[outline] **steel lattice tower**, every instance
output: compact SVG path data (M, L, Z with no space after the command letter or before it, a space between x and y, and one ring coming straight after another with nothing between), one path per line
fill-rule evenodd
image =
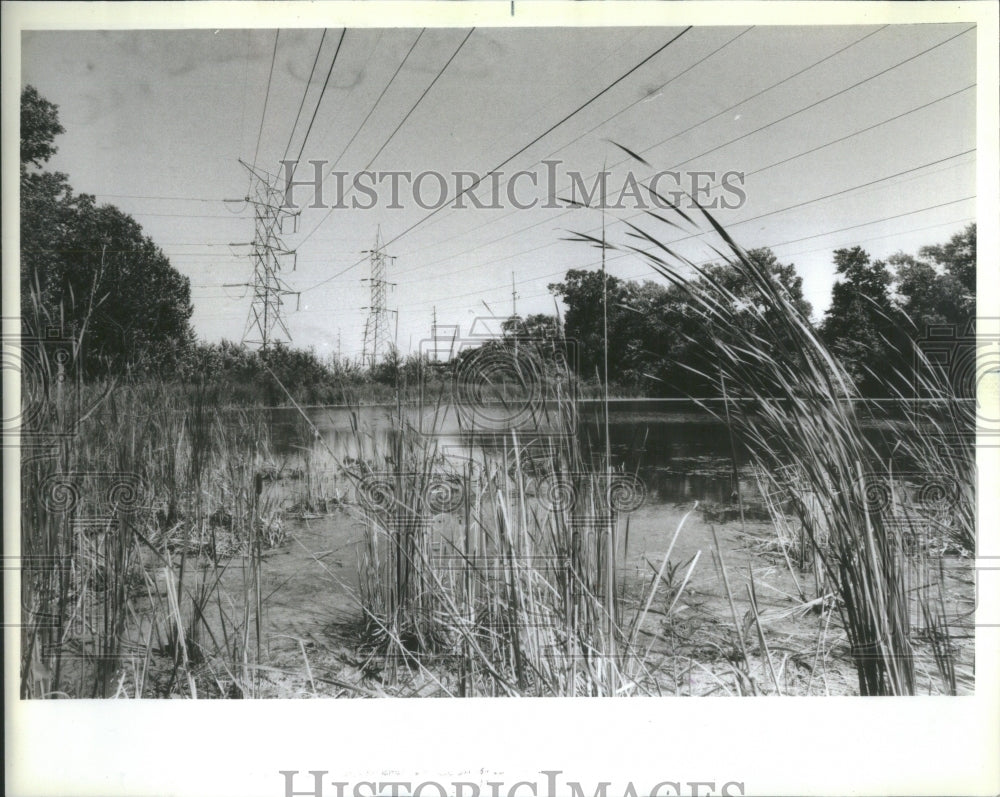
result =
M286 247L281 238L286 226L291 222L291 233L296 231L299 213L283 207L284 195L276 186L277 178L240 160L241 164L249 171L252 183L246 199L255 209L255 234L251 246L251 259L254 269L251 282L242 284L253 290L252 302L242 340L244 344L257 345L263 352L281 336L290 342L291 336L282 316L285 296L295 296L297 306L299 294L289 288L279 274L288 268L295 269L296 253Z
M362 357L362 363L370 367L377 364L380 358L390 351L392 344L389 333L388 316L391 311L387 310L386 301L387 288L395 284L386 282L386 268L387 260L395 260L384 253L379 229L377 233L374 249L365 250L370 256L370 277L362 281L368 281L370 289L370 305L364 308L369 311L365 327Z

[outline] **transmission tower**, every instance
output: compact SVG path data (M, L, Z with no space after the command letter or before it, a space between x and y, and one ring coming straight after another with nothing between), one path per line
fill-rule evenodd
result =
M297 310L299 293L291 290L280 276L287 268L296 269L296 252L286 247L281 237L284 233L296 233L299 213L283 207L284 193L278 189L276 177L241 160L239 161L250 173L251 185L245 200L255 208L255 232L250 255L254 271L250 282L238 284L253 290L252 301L242 339L244 344L255 345L263 352L281 337L290 342L291 336L282 316L285 297L295 296Z
M362 363L370 367L376 365L380 357L389 351L391 347L387 315L391 312L386 307L386 298L387 288L396 284L386 282L386 265L388 260L396 260L384 253L379 227L376 236L374 249L364 251L370 255L370 277L363 280L369 282L370 292L370 305L364 308L368 311L364 335Z

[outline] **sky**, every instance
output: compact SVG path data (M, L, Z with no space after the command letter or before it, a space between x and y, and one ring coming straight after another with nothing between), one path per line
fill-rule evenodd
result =
M241 160L278 175L282 158L303 155L294 179L309 181L313 159L351 179L363 169L443 174L448 201L456 194L455 172L530 171L540 187L521 176L515 197L535 208L489 207L490 180L475 192L487 207L436 207L437 178L422 179L422 208L404 180L396 208L383 181L374 208L316 208L312 186L296 186L292 198L302 206L296 232L288 222L282 242L296 252L294 271L285 259L281 279L300 296L286 296L285 319L294 345L354 358L362 350L369 291L367 254L380 234L385 245L391 334L404 353L426 345L435 311L439 325L459 325L463 334L481 316L555 311L549 286L572 268L600 268L600 251L568 239L574 231L599 235L603 223L609 243L632 243L626 221L643 226L698 263L710 259L712 235L692 236L652 218L627 195L616 209L545 207L548 192L568 196L574 170L587 185L606 167L610 197L658 172L673 171L687 191L729 171L741 191L717 189L706 196L726 203L713 213L743 247L770 246L782 262L795 262L817 318L827 306L834 277L832 251L859 244L877 258L945 241L975 218L976 33L967 23L880 26L472 29L288 29L276 30L34 31L22 35L22 80L58 106L64 133L49 167L66 173L73 187L132 214L192 284L194 330L205 340L242 339L252 298L244 284L252 275L253 205L242 200L255 188ZM607 272L625 279L658 279L639 255L608 251ZM322 191L328 205L336 193L336 180L328 176Z

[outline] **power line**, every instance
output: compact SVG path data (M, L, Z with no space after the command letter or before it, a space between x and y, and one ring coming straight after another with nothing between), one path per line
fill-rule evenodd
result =
M907 235L932 229L975 221L975 217L973 216L952 221L944 222L913 229L908 229L883 235L870 237L839 245L838 247L857 245L868 242ZM829 247L820 248L789 253L783 257L790 257L823 251L827 251ZM796 239L768 246L772 249L787 246L805 239ZM819 235L809 236L810 238L833 234L865 225L855 225ZM966 200L955 200L957 202Z
M460 197L477 187L485 178L491 175L594 102L666 49L693 28L689 26L630 69L606 87L540 134L492 169L485 175L475 181L472 185L456 195L452 201L456 201ZM395 242L439 212L446 205L441 205L386 243L386 247ZM334 279L364 261L362 259L344 271L302 290L311 290Z
M856 190L860 190L908 174L976 152L974 148L959 153L913 167L893 174L818 197L744 219L729 223L727 227L732 227L758 220L770 216L827 200ZM708 231L688 235L666 242L668 245L700 237ZM628 218L635 218L640 216L644 213L640 212ZM594 228L587 232L595 232L597 228ZM904 216L909 214L900 214Z
M367 170L378 156L386 147L449 66L471 36L476 28L472 28L449 59L422 93L380 148L369 160L363 171ZM367 115L338 158L342 157L347 148L370 117L393 81L409 58L423 34L423 28L401 63ZM299 246L305 243L333 213L332 207L304 238L299 242ZM332 173L334 167L332 167L326 176Z
M969 28L942 41L879 72L819 100L756 129L724 143L697 156L685 160L670 169L676 168L697 158L752 135L814 108L820 104L841 95L883 75L925 54L974 29ZM680 34L617 80L593 98L526 146L482 177L478 179L468 188L458 194L452 201L456 201L459 197L475 189L484 180L526 149L602 95L649 60L690 30L690 26ZM885 25L849 45L848 45L814 64L778 82L775 86L788 81L823 62L854 46L883 29ZM387 243L391 244L397 241L446 207L452 203L445 203L429 213ZM303 290L310 290L334 279L352 268L349 268ZM775 87L771 86L748 99L740 102L738 106ZM681 133L667 138L652 147L657 147L677 136ZM612 168L626 162L629 158L625 158L615 163ZM523 229L528 229L532 226L537 226L536 222ZM566 215L571 209L563 212L559 216ZM354 266L359 265L361 261L357 261Z
M762 172L815 152L857 136L881 126L893 122L938 103L972 88L976 84L972 84L961 89L938 98L932 101L882 121L878 123L825 143L821 145L760 168L746 174L744 177ZM517 229L506 234L470 248L456 254L423 264L401 272L403 274L463 256L487 245L524 232L543 223L547 220L542 220ZM559 218L566 215L574 210L574 208L569 208L547 221L551 222L555 218ZM497 223L503 219L494 219L481 227L486 227L493 223ZM719 146L723 147L739 139L734 139ZM685 161L670 168L672 170L689 161ZM627 158L613 165L621 165ZM633 218L642 214L637 213L628 218ZM760 128L751 132L758 132L764 128ZM506 216L512 215L518 211L514 211ZM597 228L593 228L590 232L595 232ZM818 103L814 103L811 107L815 107ZM800 109L797 113L807 109ZM826 101L825 99L819 102Z
M209 253L192 253L183 252L170 255L169 256L172 261L179 258L210 258L217 261L221 257L228 256L234 258L241 258L246 256L235 253L231 253L227 255L217 253L213 254Z
M246 54L244 60L244 66L242 96L240 105L241 115L239 128L240 132L240 142L239 151L242 156L245 131L245 123L247 103L248 78L251 42L251 33L248 28L245 32L246 44Z
M375 99L375 101L371 108L362 120L357 129L344 146L323 179L324 183L333 172L340 160L354 142L354 140L368 122L375 110L379 105L386 93L392 85L400 71L409 59L427 28L421 28L406 54L400 62L392 76L383 88L381 93ZM322 223L327 220L325 215L314 228L310 230L309 234L299 242L299 246L305 243ZM327 212L327 216L331 215Z
M657 88L650 91L604 119L600 122L554 150L530 164L526 168L537 165L546 159L571 146L592 133L641 103L646 102L652 94L659 92L722 51L751 31L756 26L750 26L745 29L686 68L663 83Z
M937 204L887 217L870 222L866 222L841 228L825 233L810 235L784 242L775 246L785 245L845 231L901 218L930 210L932 210L975 199L977 195L973 194L968 196L942 203Z
M923 208L917 210L891 216L871 222L867 222L846 227L824 233L816 234L795 239L778 244L772 246L780 246L793 243L796 243L813 238L845 231L882 222L893 220L917 213L939 208L974 198L974 194L972 197L966 197L948 202ZM555 244L554 242L536 248L498 259L477 265L479 267L508 259L513 256L518 256L530 253L539 249L546 248ZM703 231L670 241L663 242L668 246L682 241L700 237L709 233L709 229ZM610 260L615 260L635 254L631 250L608 258ZM731 227L757 220L759 217L754 217L735 222L727 226ZM798 205L783 209L784 211L793 207L799 207L812 202L818 202L828 198L828 196L816 198L809 203L801 203ZM562 271L558 271L550 274L543 275L534 279L556 276ZM470 293L459 296L475 295L475 291ZM495 286L489 290L499 289L500 286ZM870 184L865 184L865 186L857 186L854 188L861 188Z
M972 197L964 197L966 198L951 201L951 202L942 203L928 207L906 212L907 213L898 214L885 218L859 224L841 228L838 230L831 231L823 233L819 233L815 235L806 236L803 238L798 238L791 241L787 241L780 244L774 244L775 247L780 246L786 246L799 241L806 240L812 238L821 237L825 235L830 235L834 234L838 232L842 232L847 230L885 222L894 219L909 216L917 213L924 212L949 205L954 204L959 202L968 201ZM840 92L825 99L830 99L833 97L843 93L851 88L855 88L863 83L873 80L883 74L889 70L885 70L875 75L871 76L865 80L855 84L851 87ZM894 66L899 66L908 61L910 61L917 57L921 54L928 52L930 50L926 50L921 53L906 60ZM781 120L777 120L764 127L768 127L772 126L780 121L783 121L789 117L785 116ZM846 189L842 192L836 192L836 194L844 193L844 192L861 188L863 186L855 186L851 189ZM804 112L812 107L815 107L815 104L802 109L798 109L800 110L795 113L800 113ZM833 195L828 195L825 197L820 197L816 199L810 201L821 201L829 198ZM880 124L899 118L906 114L902 114L893 117L889 120ZM899 176L897 175L892 175L886 178L882 178L878 181L873 182L879 182L888 179L890 179L894 176ZM942 42L928 49L932 49L931 50L942 45L947 42ZM857 131L852 135L856 135L861 133L871 128L866 128L862 131ZM779 164L775 163L763 168L770 168ZM809 152L805 153L800 153L794 157L800 157ZM919 109L913 109L907 112L908 114L914 112ZM465 295L473 295L481 291L474 291L469 294ZM829 146L837 142L828 142L825 146ZM350 267L339 273L343 273L350 269L350 268L354 266L348 266ZM843 140L848 137L843 137L837 141ZM799 203L799 207L800 206L807 203ZM955 96L953 95L959 92L956 92L951 95L946 96ZM397 236L397 238L392 240L397 240L401 236ZM339 274L331 278L330 279L336 278ZM773 211L770 213L775 213L780 211ZM402 234L405 234L410 231L408 230ZM330 281L329 278L328 280L324 280L324 282ZM750 219L747 219L743 221L750 221ZM930 164L925 164L924 167L925 167ZM914 167L918 169L923 167ZM870 185L871 183L866 184L861 185ZM889 69L896 68L894 67L890 67ZM789 208L785 208L784 210L791 209ZM867 35L874 35L874 33ZM753 132L759 132L760 128L759 130ZM962 35L961 33L956 35ZM922 108L927 106L921 106ZM957 157L956 155L951 157ZM781 161L777 162L781 164ZM906 170L909 171L914 171L912 170ZM904 172L899 174L904 174ZM496 289L499 290L499 287ZM421 220L423 221L427 219Z
M750 26L745 29L718 47L663 83L651 93L659 92L716 55L750 32L756 26ZM601 122L545 156L547 158L570 146L637 105L648 100L648 95L644 95L605 119ZM531 165L537 164L540 160Z
M886 222L968 201L975 199L975 194L957 199L874 220L776 243L769 244L765 247L773 249L809 240ZM448 298L455 299L479 295L495 291L506 291L510 286L506 282L485 288L481 288L461 294L453 294ZM968 217L963 219L912 230L908 230L854 242L861 243L867 240L876 240L880 237L891 237L908 234L927 229L972 221L975 217ZM418 308L435 303L438 309L450 306L440 304L438 299L401 305L406 308ZM628 251L608 257L607 261L618 260L631 256L642 257L641 252ZM564 274L565 270L560 270L532 277L535 280L557 277ZM520 297L524 300L550 295L547 292ZM583 264L580 268L585 268L600 265L600 259ZM799 252L785 255L789 257L810 252ZM702 263L716 262L719 258L713 258ZM824 247L813 251L825 251L828 247ZM701 235L707 234L712 231L706 230ZM852 244L839 244L840 247ZM648 270L651 275L656 273Z
M738 108L814 69L850 49L856 46L885 29L889 25L884 25L845 46L767 87L753 94L699 122L671 135L646 149L653 149L682 136L708 123L726 115ZM612 165L613 168L627 161L627 157Z
M273 72L278 44L280 29L276 29L275 34L274 43L264 102L255 150L253 161L253 168L256 168L259 150L269 97Z
M842 194L872 186L913 172L970 154L976 150L968 150L936 161L927 162L891 175L812 199L740 221L732 222L732 226L758 220L764 217L825 200ZM532 224L450 256L401 272L400 275L423 269L436 264L456 259L490 244L521 233L547 222L551 223L555 219L544 219ZM518 256L522 256L557 244L558 240L510 255L443 273L434 276L451 276ZM645 215L643 210L626 217L625 221ZM574 209L558 213L555 218L562 217ZM601 228L595 226L586 233L595 233ZM682 241L696 236L676 239Z
M328 177L333 174L333 170L337 168L337 164L340 163L340 160L354 142L358 135L371 118L372 116L385 94L396 79L396 77L400 72L410 57L423 35L427 28L421 28L419 33L417 34L417 38L413 40L413 44L410 45L410 49L406 51L406 55L403 56L403 60L399 62L399 66L396 67L396 71L392 73L392 76L383 88L381 92L375 100L365 117L361 122L357 129L344 146L340 153L334 161L326 175ZM307 238L313 233L311 232L305 237ZM319 224L323 224L322 220Z
M787 163L799 158L865 133L887 124L901 119L970 90L975 87L977 83L972 83L960 89L872 125L805 151L778 161L744 174L744 178Z
M868 187L932 166L941 164L975 152L975 147L959 153L913 167L902 171L855 186L828 194L818 198L790 205L780 209L761 214L750 219L734 222L732 226L756 220L818 202Z
M233 202L237 200L228 200L221 198L189 197L182 196L152 195L131 195L113 194L93 191L91 192L84 192L98 197L109 198L120 198L150 200L181 201L211 203Z
M685 134L727 114L736 109L813 69L854 47L889 26L885 25L874 30L845 46L780 80L742 99L736 103L655 144L651 148L656 147ZM498 222L518 212L514 210L479 227ZM547 154L544 158L549 158L568 145L563 146ZM629 158L625 158L611 165L614 168L626 162ZM609 121L611 117L601 125Z
M869 126L832 140L743 174L744 179L790 162L886 125L956 96L975 87L974 83L963 88ZM492 239L455 255L412 268L400 273L406 273L457 257L489 244L523 232L543 222L535 222L525 227L519 228L498 238ZM491 220L474 228L470 232L488 227L510 217L519 211L514 210L497 219ZM469 233L459 233L416 250L410 250L410 255ZM718 185L709 187L713 191Z
M287 143L281 161L285 160L289 150L308 94L325 39L327 32L324 28L309 75L306 81L299 107L289 135L289 139Z
M471 37L475 30L474 26L469 31L447 61L441 68L413 105L376 152L369 160L363 171L367 170L392 140L448 68Z
M671 168L676 168L744 139L751 135L761 132L798 115L880 77L937 49L957 38L976 29L973 26L949 37L942 41L868 77L817 101L723 144L709 149L695 156L691 157Z
M219 219L227 219L244 222L248 220L248 217L229 214L192 214L170 213L157 213L128 211L128 215L132 216L147 217L165 217L188 218Z
M163 248L179 246L218 247L234 247L251 246L250 242L243 243L223 242L168 242L158 245Z
M692 161L737 142L814 108L845 93L861 86L940 47L974 29L974 27L964 30L864 79L806 106L744 134L671 166L668 171L676 169ZM888 26L884 26L812 65L749 98L699 123L646 148L648 150L655 149L672 140L731 110L810 69L868 38ZM622 165L630 159L626 157L613 164L612 168ZM562 216L571 212L572 208L558 215Z
M327 74L303 140L298 154L294 162L288 182L291 182L296 168L304 150L329 83L332 73L337 61L346 33L346 28L344 28L341 33L338 43Z
M494 174L529 148L583 110L665 50L694 27L689 26L630 69L606 87L550 127L516 152L497 165L467 188L457 193L451 201L456 201L462 196L475 189L483 180ZM429 213L392 239L389 244L398 240L448 206L450 202L442 205Z

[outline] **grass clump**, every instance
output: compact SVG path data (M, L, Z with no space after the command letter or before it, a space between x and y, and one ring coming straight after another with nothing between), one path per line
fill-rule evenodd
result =
M644 649L640 634L665 570L632 584L622 574L627 548L628 513L642 503L643 487L635 475L613 470L603 455L592 458L581 447L575 433L579 408L569 383L513 426L486 434L467 414L453 438L437 437L438 427L416 429L401 411L395 417L390 450L373 452L371 440L358 428L356 462L367 463L354 471L359 503L364 513L364 552L360 561L359 598L368 626L368 666L390 680L414 670L449 695L608 696L657 692L649 648ZM516 372L519 354L511 353L511 370ZM445 447L446 439L463 440L463 445ZM436 419L443 411L440 405L428 414Z

